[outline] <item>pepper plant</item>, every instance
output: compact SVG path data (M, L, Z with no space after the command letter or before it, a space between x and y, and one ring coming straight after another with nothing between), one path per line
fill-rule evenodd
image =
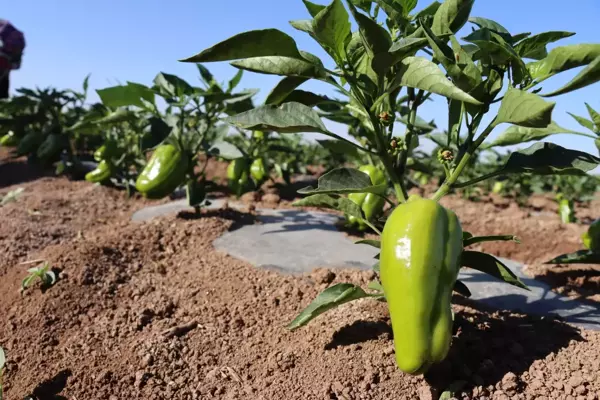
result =
M28 269L28 274L22 281L21 287L21 291L25 291L33 283L38 279L41 283L41 287L43 291L56 283L56 276L49 263L45 261L42 265Z
M184 60L188 62L230 61L238 69L284 76L277 87L283 100L228 117L226 121L241 129L287 132L318 132L338 141L339 146L353 147L373 158L374 163L385 170L388 182L375 186L367 174L353 168L337 168L320 177L318 187L301 189L300 193L309 196L295 203L300 206L316 206L335 209L360 219L381 235L381 239L360 242L382 249L375 267L380 279L371 284L368 291L351 284L338 284L324 290L288 327L296 330L325 311L349 301L367 297L387 300L391 316L397 363L403 371L414 374L423 373L433 364L444 359L449 349L452 333L451 292L455 290L468 295L468 288L457 279L460 266L475 268L520 288L527 288L503 263L491 255L463 249L475 243L492 240L514 240L513 236L475 236L463 231L455 214L438 203L448 193L501 175L518 174L583 174L600 164L600 159L592 155L539 141L524 150L515 151L494 171L466 180L460 178L477 160L475 155L493 131L503 124L529 129L548 129L553 126L552 114L555 104L545 99L575 90L600 80L600 44L582 44L557 47L548 52L546 45L573 34L566 32L546 32L535 35L527 33L513 34L493 20L469 16L475 0L447 0L442 3L436 1L415 13L416 0L354 0L350 1L334 0L327 6L303 0L311 19L291 21L292 26L317 41L334 63L330 66L313 54L300 50L292 37L276 29L257 30L239 34ZM423 104L434 95L441 96L448 106L448 125L441 157L444 164L444 178L431 198L408 197L406 185L409 160L424 133L418 126L418 113ZM305 96L284 97L310 78L331 86L347 99L347 106L360 121L365 143L347 139L330 131L321 120L327 116ZM381 219L368 220L361 207L343 195L351 193L368 193L380 196L394 207L385 222ZM547 92L539 85L556 74L581 66L585 67L576 77L558 90ZM474 30L459 40L459 31L467 22ZM404 133L396 133L398 114L405 118ZM353 32L350 17L355 20L358 30ZM490 112L496 102L499 110Z

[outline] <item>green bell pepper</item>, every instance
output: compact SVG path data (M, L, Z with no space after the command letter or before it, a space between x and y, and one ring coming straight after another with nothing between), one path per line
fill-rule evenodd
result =
M382 196L385 194L386 188L384 187L376 193L352 193L348 195L348 198L355 203L360 206L367 220L371 221L380 216L383 210L385 204L385 200ZM385 184L387 180L384 172L375 166L371 165L364 165L359 168L359 170L367 174L370 178L373 185L381 185ZM352 216L346 216L349 226L353 226L358 227L359 230L364 230L368 227L362 219Z
M44 139L44 137L42 133L38 131L33 131L25 135L20 141L17 147L17 156L23 156L35 152Z
M230 187L238 197L245 191L249 188L248 160L243 158L239 158L232 161L230 163L227 170L227 174L228 182Z
M64 139L61 135L55 134L49 134L46 138L41 144L38 148L36 152L36 156L43 162L47 162L51 161L57 157L64 148Z
M97 168L93 170L85 175L85 180L89 182L96 183L102 183L110 179L113 173L113 167L110 163L104 160L98 164Z
M600 253L600 219L597 219L591 224L586 232L582 235L582 239L585 247L595 253Z
M266 171L265 165L263 159L259 158L253 161L250 167L250 174L255 183L258 185L263 182L267 174Z
M389 308L393 333L397 365L403 371L410 374L422 374L433 364L440 362L446 357L451 343L453 318L451 307L451 297L460 267L460 259L463 248L461 225L456 215L432 200L413 195L407 202L396 207L386 222L381 239L380 270L381 281Z
M151 199L158 199L163 198L171 194L174 190L185 182L190 160L175 146L171 144L165 144L157 147L148 163L136 180L136 189L144 196Z
M0 139L0 146L13 147L18 145L19 141L19 137L17 137L13 131L9 131L7 134L3 135Z

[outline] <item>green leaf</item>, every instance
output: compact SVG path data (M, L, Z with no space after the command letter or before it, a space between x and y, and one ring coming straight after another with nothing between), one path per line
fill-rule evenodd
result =
M436 35L453 34L459 31L465 24L468 21L471 10L475 0L445 0L437 10L434 16L431 28Z
M582 70L569 82L559 89L550 93L545 94L541 96L548 97L555 96L571 92L577 90L595 83L600 81L600 55Z
M143 99L152 103L154 102L154 93L150 88L137 84L129 83L126 85L122 85L96 90L97 93L104 105L108 107L118 107L133 106L144 107Z
M228 142L220 140L213 143L207 152L207 153L211 155L220 157L227 160L233 160L244 157L244 155L236 146Z
M367 287L372 290L376 291L380 294L383 295L384 290L383 287L380 282L376 279L368 283Z
M327 102L331 100L324 96L318 95L308 91L300 90L293 90L283 102L295 102L303 104L311 107L321 103Z
M419 50L423 48L427 45L427 38L401 38L401 39L393 43L388 52L379 53L375 54L372 63L372 68L378 73L382 75L392 66L396 64L406 57L406 56L413 55Z
M200 63L197 63L196 66L200 74L202 80L209 86L215 82L214 77L210 71Z
M457 87L449 80L441 69L432 62L425 58L421 57L407 57L400 62L400 67L397 75L391 85L390 92L400 87L410 87L419 89L444 96L448 98L478 105L482 104L479 101Z
M507 91L501 103L497 118L495 124L496 126L501 123L510 123L524 127L543 128L547 127L551 122L552 112L555 106L555 102L546 102L538 95L520 90L510 87Z
M344 283L340 283L328 288L317 296L310 305L306 308L288 325L288 329L294 330L305 325L313 319L327 311L348 302L363 298L372 297L361 288L352 284Z
M596 128L596 129L600 129L600 113L596 112L586 101L585 105L589 115L593 122Z
M335 154L345 154L351 158L358 159L359 157L359 153L357 148L345 142L337 140L317 140L318 143L331 152Z
M303 32L307 33L313 37L314 37L313 26L312 20L291 20L293 21L289 21L290 25L296 29Z
M493 256L485 253L473 251L464 251L461 258L462 266L478 270L510 284L524 289L529 290L529 288L507 267L503 263Z
M331 209L343 212L345 214L359 218L364 220L364 215L359 205L345 197L336 197L326 194L315 194L296 201L291 205L301 207L313 207Z
M546 264L600 264L600 253L595 253L589 250L580 250L573 253L565 254L559 256L545 263Z
M460 280L456 280L453 290L458 293L468 298L472 295L470 291L466 285L461 281Z
M139 118L137 114L131 110L120 108L99 119L94 122L99 125L106 124L115 124L135 120Z
M441 4L439 1L433 1L433 2L424 8L416 14L413 18L413 20L417 20L423 17L429 16L433 17L439 8L440 8Z
M587 153L575 150L567 149L553 143L538 142L528 148L511 153L504 166L500 171L503 173L530 173L540 175L581 175L594 169L600 164L600 158L594 156Z
M551 50L546 58L526 65L532 77L538 81L542 81L558 73L589 64L600 56L600 44L577 44L558 47Z
M161 94L173 97L181 95L188 95L194 93L194 89L189 83L175 75L163 73L161 72L154 78L153 82L156 86Z
M560 126L553 121L546 128L529 128L518 126L511 126L501 134L491 143L484 148L489 148L503 146L508 146L543 139L551 135L566 133L572 133L577 134L578 132Z
M286 99L288 95L298 87L307 81L310 78L298 77L285 77L278 83L268 95L266 101L265 99L265 104L269 104L278 105L282 103Z
M357 11L357 9L350 2L349 4L350 10L358 24L361 37L364 45L368 50L371 56L375 54L387 52L392 44L392 40L388 32L374 20Z
M592 131L594 131L594 125L593 121L591 121L583 117L578 116L569 112L567 113L572 117L582 126Z
M239 84L241 80L243 75L243 71L242 70L238 70L236 74L228 83L228 92L232 92Z
M381 242L378 240L374 240L362 239L364 240L359 240L354 243L357 244L364 244L380 249L381 247Z
M269 131L274 131L284 133L291 133L314 132L321 133L345 142L364 150L358 145L338 135L327 130L320 118L319 114L311 108L300 103L294 102L287 102L278 107L273 105L264 105L260 107L225 118L224 122L232 124L242 129Z
M351 26L349 20L349 16L341 0L333 0L331 4L322 10L314 17L313 24L313 31L316 38L320 44L324 46L326 50L330 50L338 59L342 60L345 53L345 47L351 33Z
M403 12L403 17L407 17L412 10L417 6L418 0L395 0L401 5Z
M254 72L267 74L313 78L326 78L327 74L324 69L307 61L294 58L278 56L268 56L262 57L249 58L232 62L231 65L238 68Z
M302 59L294 39L288 35L276 29L266 29L246 32L236 35L209 48L191 57L181 60L183 62L206 62L227 61L255 57L278 56L296 58Z
M515 46L515 50L521 57L539 60L547 56L546 46L561 39L575 35L575 33L562 31L549 31L532 36L524 39Z
M501 235L479 236L472 236L466 238L463 236L463 246L465 247L470 246L474 244L485 242L496 241L511 241L520 244L520 240L514 235Z
M388 184L378 185L373 185L370 177L365 173L355 168L336 168L322 175L318 180L317 188L307 187L297 191L301 194L337 194L360 193L381 193L382 189L386 188Z
M303 0L303 2L309 13L313 18L320 12L327 7L325 6L313 3L307 0Z
M471 17L468 21L473 23L477 25L481 28L486 28L497 33L502 34L505 36L508 35L509 39L511 37L509 31L503 26L497 22L490 19L479 17Z

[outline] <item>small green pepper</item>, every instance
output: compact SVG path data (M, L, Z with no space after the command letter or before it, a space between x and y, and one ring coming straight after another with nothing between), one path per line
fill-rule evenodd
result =
M600 219L597 219L591 224L586 232L582 235L582 239L585 247L595 253L600 253Z
M241 158L231 161L227 170L227 176L230 187L238 197L245 191L249 189L249 179L248 164L248 160Z
M0 139L0 146L13 147L18 145L19 141L19 137L17 137L13 131L9 131L7 134L3 135Z
M64 139L61 135L55 134L49 134L46 138L41 144L38 148L36 152L36 156L43 162L49 162L54 160L60 153L64 147Z
M433 364L441 362L447 355L451 344L453 319L451 307L451 297L460 267L460 258L463 250L462 229L459 221L455 214L432 200L413 195L408 201L396 207L386 222L381 238L380 275L391 318L397 365L403 371L410 374L422 374Z
M376 193L352 193L348 195L348 198L355 203L360 206L367 220L371 221L380 216L383 210L385 204L385 200L382 196L385 194L386 188L384 187ZM358 169L369 176L373 185L376 186L385 184L387 180L384 172L380 169L372 165L364 165ZM352 216L347 216L349 226L356 226L360 230L364 230L368 227L362 219Z
M263 159L259 158L254 160L250 167L250 174L252 178L257 185L257 186L261 184L264 180L266 176L266 171Z
M85 180L89 182L96 183L102 183L110 179L113 173L113 168L111 164L105 160L103 160L98 164L97 168L93 170L85 175Z
M25 135L20 141L17 147L17 155L22 156L30 154L36 151L38 147L44 139L44 137L42 133L38 131L34 131Z
M189 164L189 158L184 155L177 147L171 144L165 144L156 148L151 158L146 166L136 180L136 189L144 196L151 199L158 199L163 198L171 194L174 190L185 182Z

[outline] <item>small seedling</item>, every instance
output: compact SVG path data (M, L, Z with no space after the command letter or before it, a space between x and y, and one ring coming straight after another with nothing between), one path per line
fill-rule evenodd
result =
M29 287L37 278L41 281L42 285L42 289L48 288L53 285L56 281L56 277L55 273L51 269L49 262L44 262L42 265L28 269L29 275L22 280L21 290L23 291Z
M11 191L1 198L0 202L0 206L4 206L6 204L10 202L16 201L20 196L24 190L24 188L18 188L16 189Z
M3 375L5 363L5 355L4 351L2 347L0 347L0 400L4 399L3 398Z

